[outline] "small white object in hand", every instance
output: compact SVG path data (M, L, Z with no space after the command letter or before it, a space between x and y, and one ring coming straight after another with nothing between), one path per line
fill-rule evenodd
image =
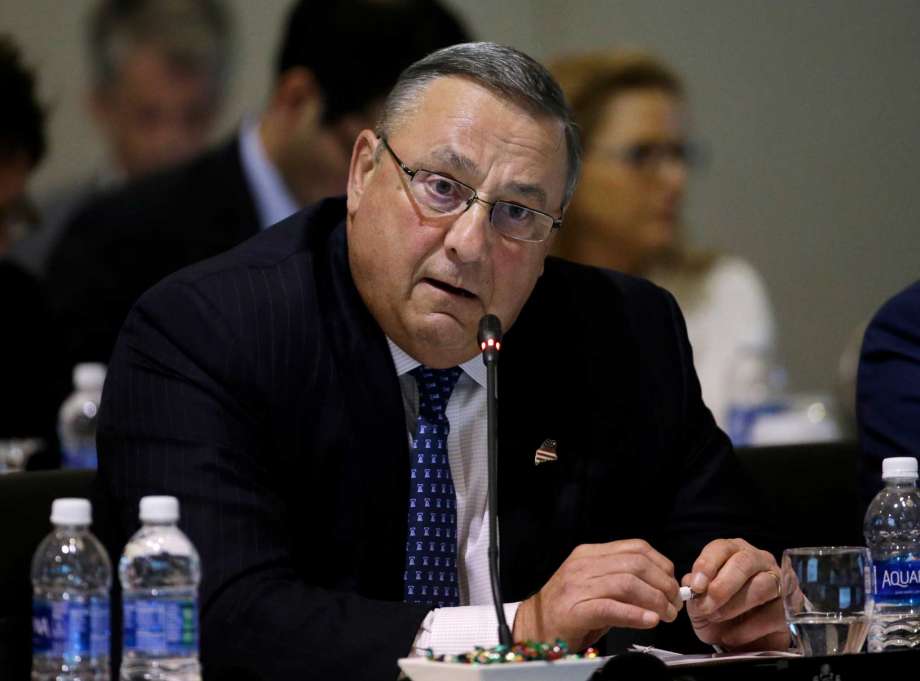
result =
M681 586L679 589L679 593L681 601L684 602L694 598L698 595L693 592L689 586Z

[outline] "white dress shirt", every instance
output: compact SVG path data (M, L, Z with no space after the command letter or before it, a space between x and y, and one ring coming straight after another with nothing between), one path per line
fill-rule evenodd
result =
M435 609L427 615L420 628L411 653L420 654L427 648L432 648L436 654L456 654L471 650L475 645L490 647L498 644L497 623L492 602L488 563L489 517L487 506L487 429L486 368L479 355L460 366L462 372L448 402L446 413L450 426L447 445L449 462L456 494L458 575L461 606ZM410 441L415 428L418 412L418 394L416 380L409 372L421 364L388 339L388 343L400 383L406 415L407 437ZM507 622L512 625L519 603L504 604Z
M300 206L289 190L279 172L267 157L259 135L258 118L250 118L245 121L240 130L240 144L242 168L249 188L252 194L261 228L264 229L286 218L299 210Z
M674 272L663 270L651 273L650 279L673 293L683 313L693 353L694 364L701 386L704 401L723 430L728 430L728 415L732 399L730 381L735 362L746 353L754 352L762 358L763 366L771 366L775 358L775 324L765 285L756 270L746 261L734 256L719 256L708 269L698 272ZM763 379L761 375L752 375L748 380L754 383Z

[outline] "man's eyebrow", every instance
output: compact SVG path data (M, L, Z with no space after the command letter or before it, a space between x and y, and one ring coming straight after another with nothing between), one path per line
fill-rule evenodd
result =
M474 175L479 174L479 169L475 161L451 148L447 147L440 147L433 150L428 154L431 160L446 164L450 168L444 168L445 173L449 171L469 173ZM506 188L511 192L527 200L538 202L540 207L545 207L547 199L546 191L538 185L527 183L513 182Z
M541 208L545 207L547 200L546 192L540 186L526 183L511 183L510 188L513 192L533 200L538 203Z
M478 174L478 166L472 159L448 147L439 147L434 149L429 153L429 157L434 161L444 163L449 166L451 170L457 171L461 171L473 174Z

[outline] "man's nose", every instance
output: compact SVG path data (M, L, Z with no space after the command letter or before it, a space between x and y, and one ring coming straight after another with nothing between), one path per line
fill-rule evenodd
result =
M682 191L687 183L688 177L688 167L687 162L683 159L672 157L666 157L661 160L658 170L659 177L671 188L675 190Z
M473 201L469 208L455 219L446 234L444 244L449 253L463 263L473 263L483 261L490 253L494 234L490 223L491 205L478 199Z

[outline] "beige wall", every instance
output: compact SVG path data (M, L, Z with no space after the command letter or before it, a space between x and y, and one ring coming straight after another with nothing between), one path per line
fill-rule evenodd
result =
M712 161L694 178L687 220L696 242L743 255L761 271L770 290L794 387L831 389L838 359L847 337L888 296L920 275L920 4L912 0L838 0L792 1L716 0L694 2L654 0L450 0L479 38L511 43L540 58L577 49L624 45L651 48L680 67L688 80L698 135L709 147ZM81 111L85 74L81 40L82 22L90 0L0 0L0 28L13 31L41 71L44 92L55 107L51 125L52 153L33 184L40 191L87 169L101 155L96 137ZM233 0L240 30L237 76L222 128L227 132L245 111L257 108L268 89L271 60L287 2L280 0Z

